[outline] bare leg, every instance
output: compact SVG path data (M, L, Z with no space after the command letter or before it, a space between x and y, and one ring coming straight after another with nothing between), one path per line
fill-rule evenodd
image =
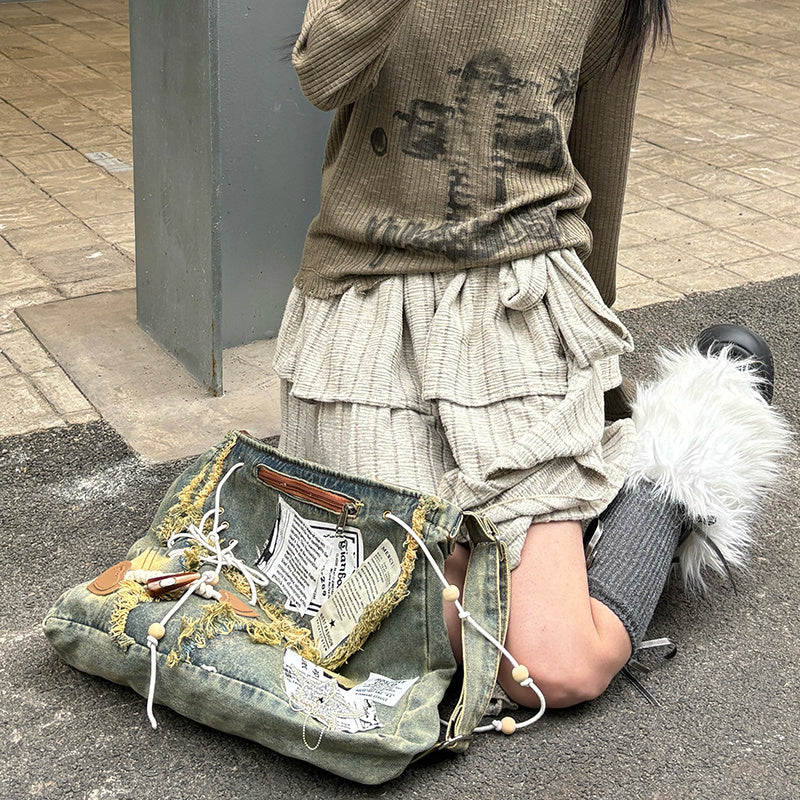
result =
M570 521L533 524L529 529L518 567L511 573L510 612L506 646L518 661L524 664L552 707L566 707L599 696L630 657L631 643L627 631L617 616L606 606L589 596L580 523ZM503 658L498 680L512 699L529 706L533 696L528 689L521 688L511 677L511 665ZM458 586L463 586L467 558L465 553L457 551L446 563L445 575ZM451 608L446 611L451 642L460 659L460 621Z
M457 586L462 594L469 557L469 550L465 545L457 544L453 553L444 563L444 574L449 583ZM444 614L451 646L457 663L461 666L462 660L462 624L454 603L444 602Z

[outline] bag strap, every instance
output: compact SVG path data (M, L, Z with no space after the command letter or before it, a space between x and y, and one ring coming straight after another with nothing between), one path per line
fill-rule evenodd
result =
M504 641L508 623L509 601L509 573L505 544L497 540L494 524L484 517L465 512L462 524L471 544L471 551L466 574L463 593L463 604L475 621L500 642ZM463 621L462 623L463 682L459 699L449 719L445 739L439 747L459 752L466 750L472 733L484 715L494 690L501 656L500 651Z

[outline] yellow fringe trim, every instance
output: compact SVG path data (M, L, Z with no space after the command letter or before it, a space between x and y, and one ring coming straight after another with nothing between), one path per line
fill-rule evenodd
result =
M203 506L206 500L215 488L222 474L225 460L238 439L237 433L232 433L220 446L216 458L208 462L177 495L177 501L167 512L156 531L157 537L164 543L174 534L185 530L189 524L197 524L201 519Z
M256 644L264 644L289 648L297 652L304 658L315 663L319 663L320 655L309 630L295 624L289 617L285 616L278 620L265 621L260 619L248 625L246 629L251 641Z
M120 585L115 597L114 608L109 619L110 624L109 633L112 639L121 649L125 650L136 641L124 632L130 612L141 603L152 602L153 598L141 584L131 580L125 580Z
M244 576L236 569L232 567L223 567L222 574L240 594L247 598L249 603L251 596L250 585ZM258 588L256 590L259 605L263 607L270 605Z
M320 658L320 654L313 642L313 638L309 629L298 625L277 605L269 602L261 590L257 588L256 593L258 606L266 615L268 620L258 619L248 623L245 629L253 643L290 647L307 659L316 663ZM233 568L227 567L223 569L224 576L238 593L249 599L251 595L249 584L242 574Z
M254 643L291 648L308 660L328 670L334 670L344 663L361 648L367 639L391 612L409 593L409 585L418 555L419 548L414 538L407 534L404 544L404 555L400 565L400 574L394 587L365 608L355 628L344 642L331 655L323 659L309 629L298 625L277 606L268 602L261 591L257 590L258 604L267 616L268 620L259 619L247 625L246 631ZM421 537L428 512L438 506L435 498L422 498L412 516L412 530ZM248 597L250 592L246 579L233 569L225 569L225 576L237 591Z
M231 633L236 629L237 618L230 604L221 602L216 602L204 607L200 617L194 617L182 616L181 621L181 629L175 646L168 656L167 665L173 668L181 659L181 653L185 651L183 660L189 662L191 649L186 646L190 643L196 648L206 648L209 639L213 638L218 635L226 635Z
M181 557L182 564L187 571L199 571L202 564L201 556L208 554L208 550L197 543L183 550Z
M369 636L380 627L381 623L391 612L409 593L409 585L418 555L419 546L411 536L407 534L404 544L404 556L400 566L400 574L395 586L379 598L366 606L356 626L345 641L325 659L317 663L325 669L336 669L344 663L361 648ZM435 499L423 497L412 515L412 529L421 539L427 512L437 506Z

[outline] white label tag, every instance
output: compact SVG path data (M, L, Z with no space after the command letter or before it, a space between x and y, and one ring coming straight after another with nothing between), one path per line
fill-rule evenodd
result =
M311 530L317 533L326 541L330 554L327 562L319 575L311 598L305 610L298 608L287 602L286 608L302 614L316 614L324 603L360 565L363 559L363 547L360 532L357 528L345 528L336 533L336 526L324 523L316 523L306 520Z
M375 708L368 698L359 696L339 686L335 679L328 677L321 668L305 659L291 649L285 649L283 662L284 686L288 698L293 709L307 714L330 729L348 733L356 733L380 727Z
M315 642L323 657L327 657L354 629L365 607L376 600L395 584L400 575L400 564L395 549L386 538L354 573L350 575L322 606L319 613L310 621Z
M363 558L363 547L360 532L355 528L345 528L337 533L337 525L305 519L279 496L277 518L269 545L256 562L256 566L262 566L265 574L279 586L286 596L285 608L303 615L316 613L328 597L357 569Z
M287 601L304 612L315 590L318 576L330 556L330 544L311 530L302 517L279 497L278 515L270 544L271 556L264 570L266 576L275 582L287 596Z
M417 677L405 680L395 680L376 673L370 673L369 678L349 691L355 694L383 705L394 707L397 703L418 679Z

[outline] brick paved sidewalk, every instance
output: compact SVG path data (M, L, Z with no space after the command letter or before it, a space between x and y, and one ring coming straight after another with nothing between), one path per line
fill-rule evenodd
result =
M739 1L733 4L722 0L676 0L675 48L660 55L646 67L640 91L621 245L618 309L678 298L691 292L721 289L751 281L766 280L800 271L800 134L800 31L795 0Z
M132 161L127 0L46 0L35 3L0 3L0 217L0 396L0 436L98 418L95 410L13 312L16 308L135 285L132 170L110 173L87 158L87 153L108 152L129 167Z
M659 54L645 69L639 103L620 255L620 310L709 290L800 272L800 136L800 37L795 0L742 1L732 4L718 0L678 0L674 49ZM16 308L134 286L133 186L126 0L44 0L22 3L0 1L0 396L0 436L95 419L98 413L17 317Z

